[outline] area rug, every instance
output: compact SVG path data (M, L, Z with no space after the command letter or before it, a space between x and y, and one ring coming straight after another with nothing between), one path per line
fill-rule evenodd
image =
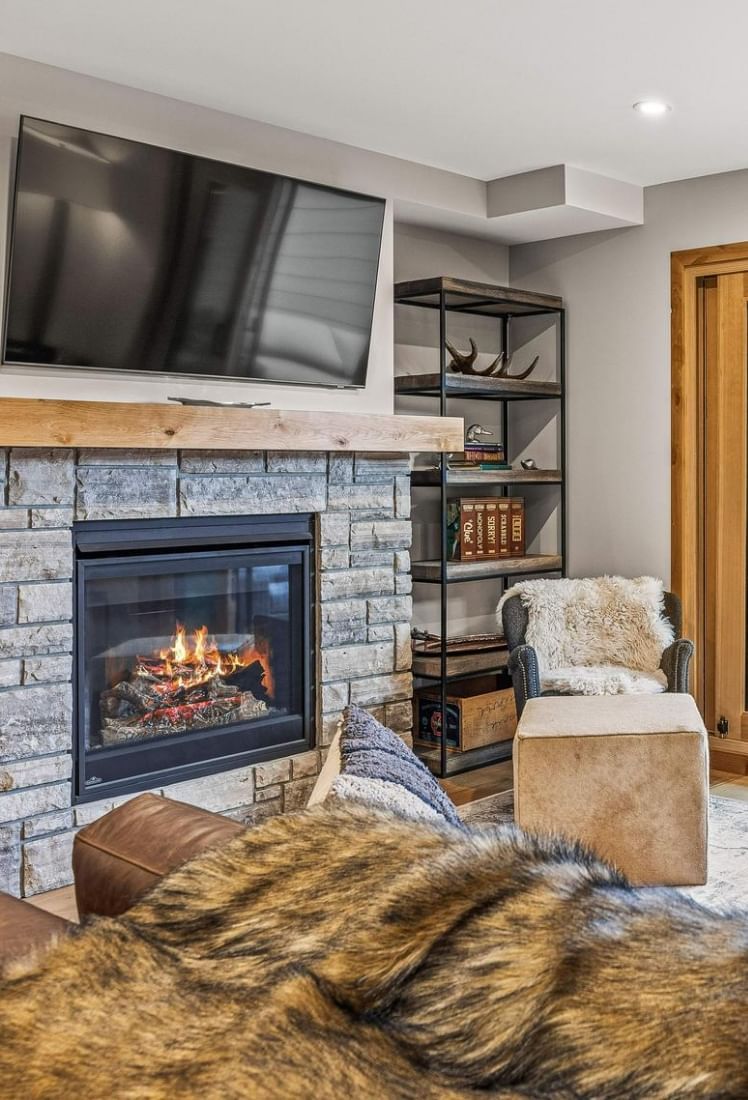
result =
M708 883L702 886L680 889L687 895L710 907L724 909L739 908L748 910L748 804L744 801L711 795L709 802L709 834ZM504 791L458 808L461 818L472 826L507 824L513 821L513 791Z

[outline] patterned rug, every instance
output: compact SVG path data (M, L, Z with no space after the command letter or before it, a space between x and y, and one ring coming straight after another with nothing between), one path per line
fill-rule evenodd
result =
M697 901L714 908L739 908L748 910L748 803L736 799L710 796L708 879L707 885L680 889ZM507 824L513 820L513 796L510 790L459 807L460 817L472 825Z

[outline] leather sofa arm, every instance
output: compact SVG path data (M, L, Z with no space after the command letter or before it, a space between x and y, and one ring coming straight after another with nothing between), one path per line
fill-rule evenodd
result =
M688 694L689 690L689 669L694 650L694 645L690 640L681 638L676 640L664 650L661 658L660 667L667 677L668 683L667 692Z
M242 824L203 809L148 793L134 798L79 831L74 840L73 858L76 898L80 915L118 916L127 910L168 873L192 857L210 848L227 842L246 830Z
M539 666L536 652L533 647L525 644L516 647L510 654L508 665L514 688L517 715L519 719L527 699L539 697L541 692L540 687Z

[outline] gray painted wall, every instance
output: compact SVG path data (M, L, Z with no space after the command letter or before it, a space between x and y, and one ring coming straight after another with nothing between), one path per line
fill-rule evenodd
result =
M564 295L568 309L568 363L569 561L571 575L593 575L601 572L670 577L670 253L674 250L748 240L748 170L656 186L645 190L645 221L643 226L514 247L510 255L511 284Z

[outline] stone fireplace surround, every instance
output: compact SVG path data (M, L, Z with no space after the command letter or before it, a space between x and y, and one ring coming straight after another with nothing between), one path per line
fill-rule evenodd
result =
M364 706L408 739L411 727L410 621L411 617L409 457L405 454L203 450L197 451L13 448L0 452L0 870L0 889L24 897L71 883L70 856L74 832L132 795L72 806L72 522L79 520L313 512L319 516L317 562L318 711L316 748L303 754L161 787L163 793L249 823L304 807L344 706L350 701Z

